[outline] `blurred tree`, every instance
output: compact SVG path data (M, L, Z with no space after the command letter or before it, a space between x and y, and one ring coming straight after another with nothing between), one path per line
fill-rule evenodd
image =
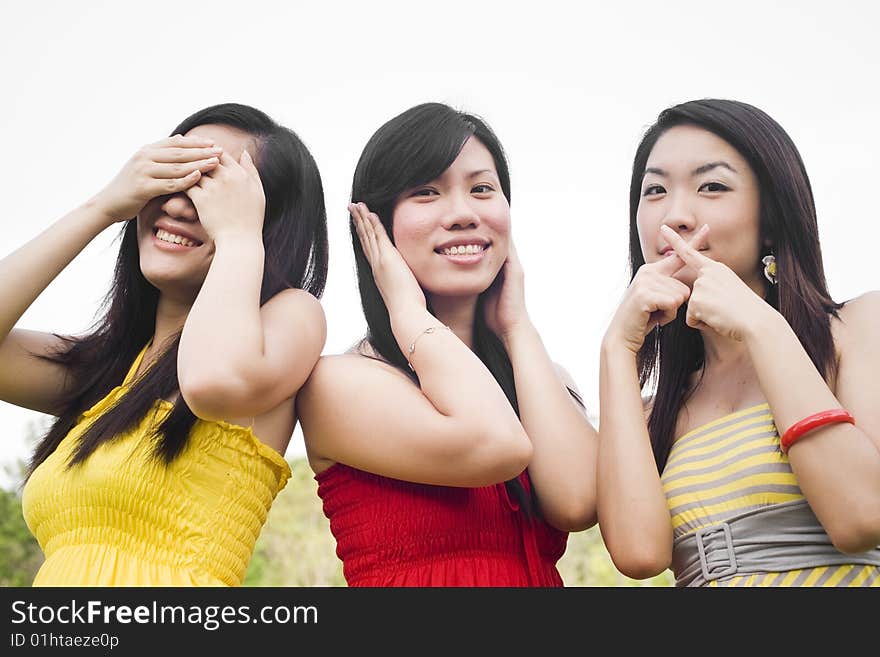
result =
M306 460L299 459L291 462L292 476L286 486L279 494L274 502L258 541L244 584L250 586L345 586L341 562L335 554L336 542L329 530L329 522L324 515L320 499L317 495L317 483Z
M22 460L4 468L6 479L15 483L15 490L0 489L0 586L29 586L43 560L42 551L26 524L22 515L19 482L23 481L26 465Z

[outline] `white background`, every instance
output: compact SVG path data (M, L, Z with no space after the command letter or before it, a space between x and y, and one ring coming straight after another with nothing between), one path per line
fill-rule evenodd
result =
M511 162L514 234L526 274L527 304L553 358L568 368L594 414L598 408L597 353L603 331L627 283L627 195L632 156L642 133L666 105L701 97L726 97L758 105L781 123L799 147L813 184L831 296L841 301L880 287L877 260L880 225L877 196L880 159L878 127L878 6L876 2L734 1L503 2L489 1L386 2L172 2L8 2L0 10L0 198L0 257L7 255L101 188L137 148L165 136L182 118L207 105L230 100L254 105L297 132L315 156L324 180L329 225L330 271L323 302L329 326L325 353L341 352L363 332L345 210L355 163L368 138L386 120L418 102L440 101L483 116L499 135ZM43 294L18 323L19 327L58 332L80 332L90 324L109 282L117 246L111 229L94 241ZM0 402L1 463L28 456L27 424L44 427L47 417ZM302 455L302 436L297 429L286 456Z

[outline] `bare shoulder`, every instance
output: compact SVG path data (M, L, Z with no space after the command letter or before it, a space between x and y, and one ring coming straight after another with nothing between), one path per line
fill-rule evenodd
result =
M851 318L856 318L856 322L861 319L876 320L880 313L880 290L872 290L861 295L847 302L839 312L840 316L843 321L851 321Z
M301 289L293 288L287 288L277 293L264 304L265 308L281 309L285 312L295 312L301 316L305 315L307 319L319 319L322 323L325 321L323 308L319 300L308 292Z
M862 348L867 340L873 341L876 328L880 319L880 290L873 290L865 293L847 302L838 312L839 319L832 319L832 334L839 353L843 356L849 348Z
M559 363L554 361L553 364L558 377L568 390L571 397L579 409L586 414L587 410L582 394L573 378L566 368Z
M372 385L397 380L409 381L408 377L394 367L378 359L369 357L352 351L341 354L322 355L318 360L300 394L304 401L318 397L332 398L336 396L367 392L372 389Z
M308 353L310 359L316 359L324 348L327 332L326 317L320 301L311 294L301 289L288 288L279 292L266 302L261 309L261 313L267 337L276 345L282 345L285 350L294 350L298 353Z
M554 365L557 375L564 384L570 389L577 391L578 389L573 378L565 367L559 363L554 361Z
M580 408L581 410L586 411L585 404L581 393L574 379L566 368L557 362L553 362L554 367L558 378L565 386L568 390L572 398Z

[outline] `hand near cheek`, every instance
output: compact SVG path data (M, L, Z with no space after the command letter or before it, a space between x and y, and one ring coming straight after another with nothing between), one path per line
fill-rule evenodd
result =
M195 206L202 225L215 243L219 240L250 234L261 234L265 210L265 196L259 174L249 153L245 149L238 161L226 153L221 155L219 166L208 175L203 176L197 184L185 191Z
M349 204L348 209L365 257L371 268L376 285L392 318L397 314L413 310L425 310L427 306L424 294L417 280L405 260L391 241L379 217L362 202Z
M506 341L509 336L519 328L527 326L530 320L526 309L524 287L524 272L512 240L510 240L508 255L500 271L485 297L483 309L487 325L502 341Z
M693 328L710 328L721 335L739 341L743 340L750 325L768 307L765 301L743 282L741 278L727 266L703 255L682 239L675 231L664 225L661 229L680 259L686 263L696 274L688 303L686 323Z

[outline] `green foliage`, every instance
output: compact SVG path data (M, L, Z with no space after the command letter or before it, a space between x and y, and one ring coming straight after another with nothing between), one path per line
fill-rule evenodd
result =
M317 484L306 460L300 459L291 463L292 475L286 486L279 494L274 502L257 543L244 583L248 586L345 586L341 563L335 553L336 544L329 528L329 522L323 513L320 499L317 495Z
M20 497L14 492L0 489L0 586L29 586L44 558L37 542L32 535L22 516Z
M587 530L571 534L569 538L567 550L558 563L558 568L566 586L571 587L665 587L674 585L674 578L669 570L657 576L643 580L637 580L626 577L616 569L603 543L598 526L595 526Z

